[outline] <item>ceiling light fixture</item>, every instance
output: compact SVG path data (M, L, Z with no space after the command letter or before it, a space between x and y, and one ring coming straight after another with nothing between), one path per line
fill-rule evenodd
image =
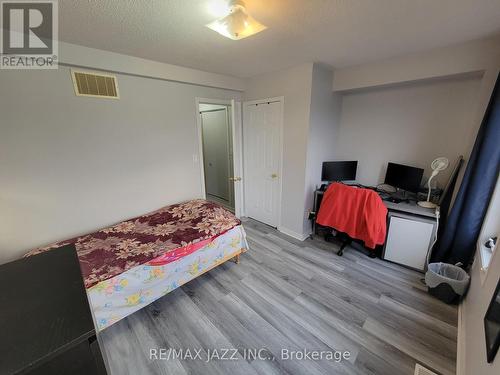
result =
M267 27L260 23L247 13L244 2L241 0L232 0L229 4L229 14L205 26L232 40L239 40L255 34L266 29Z

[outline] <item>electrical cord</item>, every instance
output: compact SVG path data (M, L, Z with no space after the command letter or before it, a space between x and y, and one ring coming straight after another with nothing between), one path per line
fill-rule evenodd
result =
M425 268L427 269L429 262L429 260L431 253L432 250L437 241L438 237L439 222L440 216L440 209L438 205L435 210L436 220L436 228L435 232L434 239L427 252L426 259L426 266Z
M440 208L438 205L435 210L436 220L436 226L435 235L432 244L430 245L426 255L425 271L427 271L429 263L429 259L433 248L437 241L438 235L439 224L440 212ZM424 285L426 285L425 281L425 277L419 280Z

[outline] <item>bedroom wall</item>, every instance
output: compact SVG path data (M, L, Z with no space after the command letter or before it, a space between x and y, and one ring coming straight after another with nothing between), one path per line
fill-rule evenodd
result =
M331 87L331 83L333 75L333 70L329 67L314 63L312 77L309 129L307 155L305 197L305 213L302 232L307 236L311 231L311 223L307 218L309 212L313 210L313 197L315 189L321 182L321 171L323 161L331 160L335 160L335 139L337 138L340 124L340 114L342 99L340 94L332 92Z
M333 91L343 91L380 86L384 86L447 77L451 77L468 73L479 72L496 67L500 59L500 35L434 49L421 51L410 55L399 56L355 66L341 68L336 70L333 81Z
M0 238L0 263L15 259L31 248L85 233L172 203L201 196L200 166L196 158L198 151L195 97L222 99L240 98L240 92L128 75L117 74L121 100L87 98L74 96L69 67L60 66L58 70L44 71L0 71Z
M59 53L60 63L76 66L81 66L95 69L99 69L137 75L143 77L153 77L178 82L193 84L203 86L228 89L238 91L244 91L245 87L245 80L237 77L203 71L141 58L87 47L59 41Z
M488 363L487 359L485 339L484 318L496 287L500 279L500 259L498 248L494 254L489 265L485 280L481 282L480 270L481 266L480 255L476 252L476 258L470 272L471 280L471 284L465 299L461 304L459 312L461 315L459 330L459 353L457 365L459 369L457 375L477 374L486 375L498 374L500 371L500 350L496 355L493 363ZM497 183L496 191L489 208L488 215L492 217L489 222L491 228L485 229L483 226L485 237L492 235L498 235L500 231L499 221L497 217L500 210L500 178Z
M498 248L492 257L484 283L481 283L481 267L480 254L476 251L476 258L470 272L471 284L466 297L459 308L458 334L457 341L458 346L457 357L457 375L478 374L490 375L500 373L500 352L496 355L495 359L491 364L487 364L484 336L484 317L494 290L500 277L500 259ZM484 239L500 233L499 219L500 205L500 179L499 179L486 216L480 236L482 244ZM500 73L500 60L498 65L486 72L482 83L479 110L477 116L478 121L482 120L498 77Z
M435 157L444 156L453 162L461 153L467 159L470 148L477 131L477 124L474 120L478 109L478 99L481 82L481 76L473 75L467 77L429 81L386 87L361 90L343 94L342 102L340 126L336 140L336 159L341 160L359 160L357 179L362 184L375 185L383 181L388 160L425 169L425 176L430 175L430 164ZM452 167L438 175L437 181L442 187L452 170Z

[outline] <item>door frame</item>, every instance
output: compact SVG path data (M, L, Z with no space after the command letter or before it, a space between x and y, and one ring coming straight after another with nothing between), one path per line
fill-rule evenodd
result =
M234 198L234 184L231 180L231 177L233 177L234 167L231 163L231 155L229 151L234 152L234 150L230 150L232 147L232 129L228 129L231 125L230 114L231 110L228 106L222 105L219 108L206 111L200 111L202 140L202 150L203 160L206 152L203 138L205 135L204 123L204 119L203 114L207 113L222 112L224 116L226 129L225 130L227 133L226 140L228 144L228 153L226 156L228 171L228 179L224 181L228 190L228 202L232 204L233 210L235 205ZM205 189L205 195L209 194L207 190L207 176L205 173L204 177ZM215 194L211 194L218 198L225 199Z
M200 190L203 199L206 199L205 172L204 167L202 129L202 123L199 108L199 104L205 104L224 105L231 108L232 145L233 149L233 176L240 176L244 182L243 175L242 157L243 159L242 140L241 102L234 99L215 99L211 98L195 97L195 108L198 146L198 159L200 174ZM234 202L235 216L239 218L243 215L243 190L242 183L234 183Z
M279 96L277 97L273 97L248 101L244 101L242 104L242 114L243 122L242 120L243 140L244 140L246 130L245 123L245 111L247 106L274 102L281 102L281 109L279 125L279 165L278 172L279 176L278 199L277 228L281 228L282 214L281 216L282 208L282 200L283 178L283 168L284 136L284 96ZM243 149L243 173L246 174L247 167L244 146ZM243 179L244 192L247 188L245 179ZM243 197L243 208L246 203L246 196Z

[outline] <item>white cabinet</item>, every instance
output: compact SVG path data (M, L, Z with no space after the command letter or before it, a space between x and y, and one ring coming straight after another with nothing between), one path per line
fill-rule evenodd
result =
M413 215L407 215L397 212L389 212L388 217L388 230L387 239L384 248L383 258L390 261L413 268L420 271L424 271L427 254L434 238L436 227L436 220Z

